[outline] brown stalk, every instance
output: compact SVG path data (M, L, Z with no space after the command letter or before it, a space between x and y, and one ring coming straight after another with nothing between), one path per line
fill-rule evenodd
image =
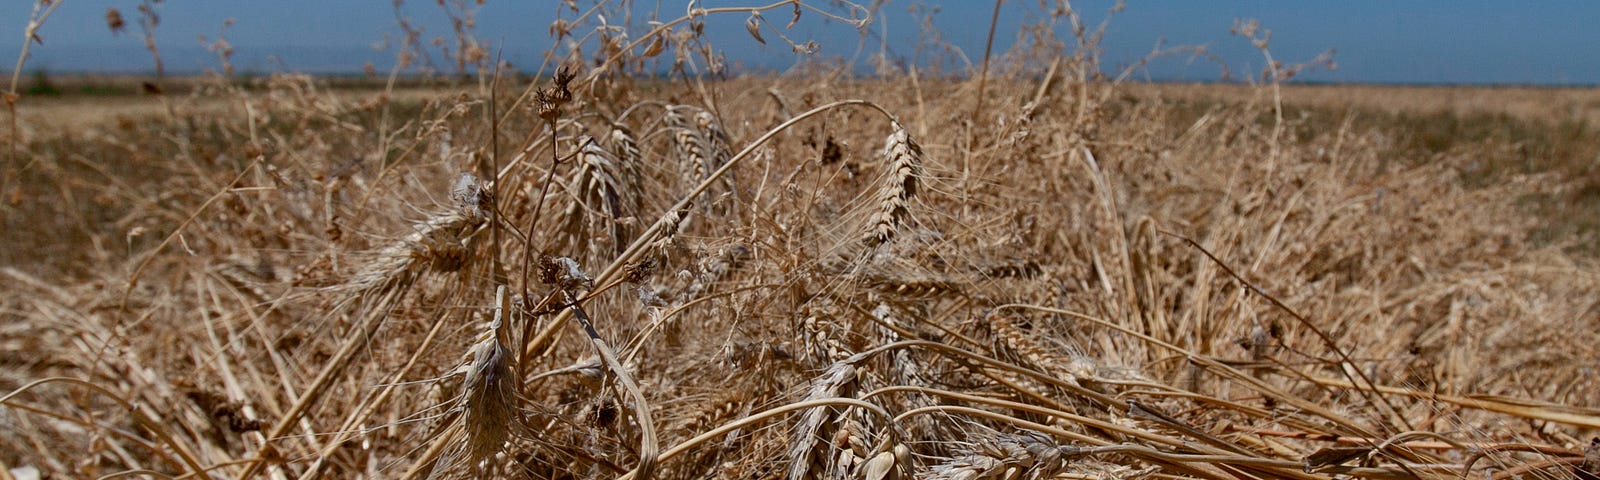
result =
M648 401L624 365L620 363L614 352L601 337L580 305L569 292L563 294L571 304L570 310L579 321L590 341L604 362L616 377L617 381L630 396L633 403L634 412L640 431L639 463L631 474L642 480L649 479L654 471L660 446L657 439Z
M979 116L983 111L986 94L987 77L995 33L997 29L999 12L1004 0L995 0L991 20L986 38L984 54L980 73L976 104L970 116L969 122L976 125Z

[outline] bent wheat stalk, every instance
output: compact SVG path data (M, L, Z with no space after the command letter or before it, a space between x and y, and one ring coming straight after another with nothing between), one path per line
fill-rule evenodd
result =
M1388 395L1399 395L1419 399L1447 403L1461 407L1496 412L1531 419L1541 420L1592 429L1600 429L1600 415L1595 415L1592 410L1556 405L1532 403L1526 400L1488 397L1473 397L1449 395L1411 389L1369 384L1357 384L1345 379L1339 379L1307 376L1307 380L1320 385L1348 389L1366 389Z
M618 381L630 395L634 403L635 415L640 428L639 462L634 471L636 477L642 480L648 480L654 471L659 447L649 405L641 390L626 369L618 360L614 352L599 335L586 313L570 293L565 293L566 300L572 304L569 310L578 318L591 342L595 347L604 362L616 376Z
M994 307L995 311L1014 309L1027 309L1057 314L1087 321L1122 333L1182 355L1202 367L1214 370L1226 376L1237 380L1255 390L1283 401L1314 415L1327 419L1333 424L1329 428L1342 430L1340 434L1350 434L1370 438L1375 437L1352 420L1330 409L1300 397L1287 393L1256 377L1246 374L1211 357L1199 355L1188 350L1118 324L1095 317L1071 311L1036 305L1020 304L1007 304Z

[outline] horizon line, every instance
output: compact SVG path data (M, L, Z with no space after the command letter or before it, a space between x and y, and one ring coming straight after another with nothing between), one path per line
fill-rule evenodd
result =
M1280 83L1291 86L1378 86L1401 87L1472 87L1495 88L1600 88L1600 82L1485 82L1371 81L1291 80ZM223 75L215 69L197 70L188 69L168 70L161 76L152 70L102 70L68 69L58 70L41 67L24 69L23 78L30 78L42 74L48 77L79 79L90 77L108 77L112 79L136 79L167 78L189 80ZM324 69L262 71L249 69L236 69L232 76L236 81L282 74L302 74L320 78L347 79L370 77L377 80L383 80L388 74L370 75L362 69L332 68ZM1138 79L1134 83L1250 86L1258 83L1235 79L1200 79L1152 77L1148 79ZM477 77L474 73L459 74L444 72L405 72L397 76L408 81L436 79L446 80ZM750 70L729 75L722 80L734 80L746 77L781 77L790 74L772 70ZM537 71L514 69L515 76L534 77ZM970 74L960 75L940 75L939 78L971 79ZM851 78L862 79L881 78L875 74L856 74ZM648 75L637 75L642 78L665 76L666 72ZM8 76L12 74L11 68L0 72Z

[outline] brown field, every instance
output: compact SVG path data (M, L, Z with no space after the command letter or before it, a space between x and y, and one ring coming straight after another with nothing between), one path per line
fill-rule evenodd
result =
M551 79L360 88L292 74L245 82L201 78L160 95L98 94L23 97L6 125L0 269L0 477L33 468L52 478L163 477L252 478L953 478L1574 478L1599 465L1599 346L1600 90L1540 88L1113 84L1065 65L1052 75L997 73L986 81L902 77L858 81L821 71L778 77L657 82L579 72L566 101Z

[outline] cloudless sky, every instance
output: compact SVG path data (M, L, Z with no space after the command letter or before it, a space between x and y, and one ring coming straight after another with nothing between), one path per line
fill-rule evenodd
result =
M1132 63L1158 44L1203 46L1216 57L1213 61L1176 55L1153 63L1139 74L1160 80L1218 80L1218 60L1240 75L1259 71L1264 59L1247 41L1228 33L1236 19L1254 18L1273 33L1270 49L1277 59L1291 63L1310 59L1325 50L1336 49L1337 70L1311 72L1301 79L1334 82L1600 84L1600 1L1554 0L1533 2L1476 0L1348 1L1213 0L1134 0L1111 19L1103 45L1106 68ZM200 48L199 36L215 38L227 18L236 19L225 35L235 48L235 66L242 71L358 72L369 62L382 69L393 63L392 41L400 35L392 0L167 0L160 5L161 24L154 29L169 72L218 70L220 63ZM786 35L797 41L816 40L821 56L861 60L883 48L896 60L927 65L926 35L913 11L932 12L938 38L973 62L981 61L993 1L892 0L884 4L866 40L844 25L808 14ZM55 0L64 2L38 33L45 43L35 46L25 70L134 72L151 70L153 63L142 47L136 0ZM549 26L556 17L573 18L556 0L488 0L477 13L477 35L500 46L504 58L523 70L537 70L541 53L552 47ZM709 39L739 65L782 72L800 59L769 30L765 47L744 33L744 15L708 18ZM1020 39L1023 24L1041 19L1041 4L1054 5L1057 0L1009 0L1003 3L994 51L1005 52ZM33 4L27 0L0 0L0 62L9 73ZM426 37L453 37L450 25L434 0L409 0L398 12L422 27ZM659 3L663 20L683 15L686 0L634 0L638 26ZM1071 1L1092 26L1104 18L1112 1ZM129 24L125 32L115 36L106 28L105 11L117 7ZM706 7L760 5L770 0L706 1ZM789 22L788 12L776 9L764 17L778 29ZM946 70L966 68L959 56L947 55ZM837 0L811 0L828 9ZM1071 36L1064 25L1057 28L1058 36ZM592 6L594 0L578 0L580 7Z

